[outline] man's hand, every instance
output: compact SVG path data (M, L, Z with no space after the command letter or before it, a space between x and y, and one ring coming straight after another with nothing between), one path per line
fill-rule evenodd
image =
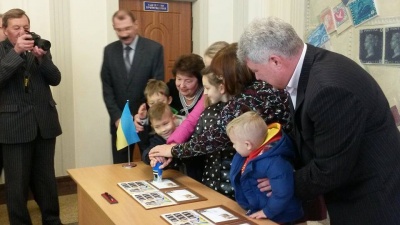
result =
M268 178L263 178L261 179L257 179L258 184L257 186L260 190L262 192L267 192L267 196L270 197L272 195L272 191L269 180Z
M34 46L32 50L32 54L39 60L40 63L42 61L42 57L48 52L43 50L44 49L39 48L36 46Z
M115 126L117 129L120 123L120 119L119 119L115 122Z
M144 103L141 105L140 106L138 110L138 114L140 119L144 119L147 118L147 112L146 103Z
M14 45L14 49L17 54L19 54L23 53L27 51L31 51L33 49L34 45L34 41L32 40L32 36L29 34L24 34L19 37L18 38L16 44Z

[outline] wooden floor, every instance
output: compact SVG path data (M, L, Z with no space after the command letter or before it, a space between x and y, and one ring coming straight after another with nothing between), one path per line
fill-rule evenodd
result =
M63 224L68 225L77 225L78 217L77 198L77 194L71 194L69 195L64 195L59 197L60 209L60 217ZM39 208L34 200L28 200L28 209L31 216L32 224L35 225L42 225L41 218L41 214ZM0 207L0 225L9 225L8 217L7 212L6 205L2 204Z
M57 181L58 191L59 196L67 195L72 194L76 194L76 192L77 188L75 182L68 176L64 176L60 177L57 177ZM3 204L5 204L5 189L4 184L0 184L0 205ZM33 199L33 197L31 193L29 195L29 199Z

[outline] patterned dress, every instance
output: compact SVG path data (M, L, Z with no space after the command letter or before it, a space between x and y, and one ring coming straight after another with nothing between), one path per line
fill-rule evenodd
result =
M230 183L229 174L232 162L233 157L236 152L233 147L229 147L221 151L215 151L211 153L205 155L204 170L203 169L202 182L203 184L211 188L232 199L234 199L234 191ZM212 129L216 126L219 115L226 103L221 102L206 108L200 117L194 135L200 135L206 130Z
M232 149L232 145L226 133L226 125L233 119L248 111L252 110L258 112L264 119L268 123L277 122L281 124L285 132L289 133L292 128L290 115L289 100L288 94L282 90L274 90L271 85L261 81L255 81L239 94L229 101L222 108L219 113L215 118L214 125L202 130L201 133L192 136L188 142L174 146L171 151L173 156L177 158L187 158L202 155L207 155L206 170L203 174L203 179L211 178L204 183L215 190L221 180L221 172L231 165L224 165L224 160L220 161L221 157L226 157L233 158ZM229 190L227 195L224 191L220 192L229 196ZM230 175L226 174L227 178ZM216 156L220 159L215 158Z

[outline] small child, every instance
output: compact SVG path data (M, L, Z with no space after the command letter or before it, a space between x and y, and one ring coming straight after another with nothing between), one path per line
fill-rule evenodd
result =
M147 83L147 84L144 91L144 95L146 99L147 104L149 108L153 105L158 102L162 102L167 104L171 104L172 100L172 98L170 95L169 89L167 85L164 81L154 79L150 79ZM146 104L142 104L139 109L138 112L138 117L140 118L142 125L148 125L147 110ZM177 118L177 125L181 124L179 123L185 118L180 116L178 117ZM178 112L177 110L171 107L172 112L176 115Z
M255 112L249 111L234 119L228 124L226 130L228 136L237 152L233 159L230 174L230 178L235 191L235 198L239 205L248 211L246 214L255 219L266 218L279 223L287 223L295 221L303 216L303 212L301 202L294 195L294 186L293 167L289 160L293 160L295 155L292 143L288 136L283 133L279 123L273 123L267 126L264 120ZM271 197L266 194L260 191L257 186L259 178L269 178L272 191Z
M201 134L217 125L218 118L221 111L226 104L232 97L226 92L223 76L212 73L209 66L202 70L202 78L204 89L204 95L206 96L205 103L206 108L199 119L193 136ZM205 155L204 166L202 177L202 183L207 186L232 199L234 199L234 192L229 179L229 173L231 166L232 159L236 152L231 146L227 146L223 151L217 151Z
M143 152L142 157L142 161L153 166L150 160L148 155L150 150L154 147L158 145L166 144L166 141L176 128L176 124L175 122L176 118L172 111L170 106L166 103L162 102L156 102L150 107L148 112L151 125L155 132L155 134L150 137L149 141L149 145Z

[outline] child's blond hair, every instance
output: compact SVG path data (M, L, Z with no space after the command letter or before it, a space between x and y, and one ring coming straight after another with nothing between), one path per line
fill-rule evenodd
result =
M158 93L167 96L165 97L170 97L170 93L169 89L167 85L164 81L160 80L153 79L149 79L145 88L144 93L145 97L148 98L148 97Z
M161 102L158 102L153 105L153 106L149 108L148 113L150 122L152 122L155 120L161 120L164 115L167 115L173 117L174 115L169 105L165 103Z
M224 41L218 41L213 43L205 50L204 55L205 56L209 56L207 57L213 58L219 50L220 50L225 47L229 45L230 44Z
M243 140L247 140L256 143L263 142L268 132L268 128L266 123L260 115L253 111L249 111L230 121L226 127L226 131L229 138L232 135L239 137Z

